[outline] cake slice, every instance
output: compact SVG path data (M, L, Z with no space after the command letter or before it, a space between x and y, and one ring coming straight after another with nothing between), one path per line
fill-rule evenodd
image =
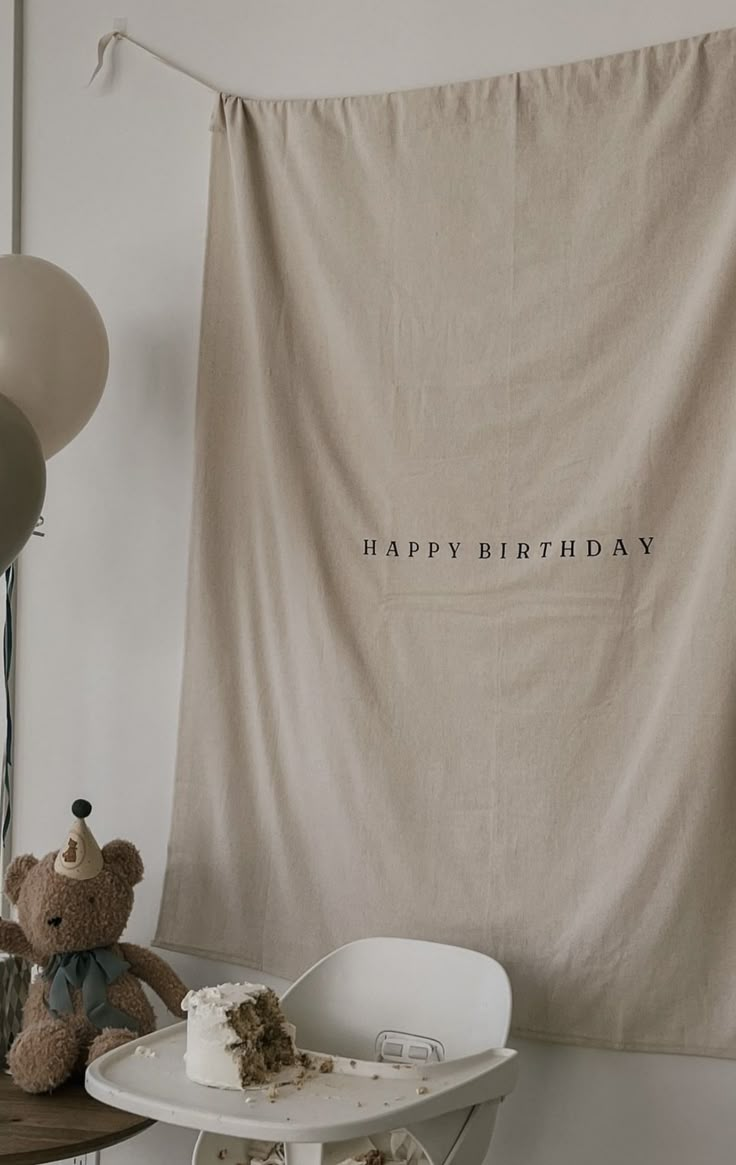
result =
M265 1084L280 1071L295 1064L294 1030L285 1019L276 994L272 989L260 984L242 983L208 987L188 993L181 1006L187 1013L187 1037L185 1063L187 1076L194 1081L211 1087L231 1089L244 1088Z

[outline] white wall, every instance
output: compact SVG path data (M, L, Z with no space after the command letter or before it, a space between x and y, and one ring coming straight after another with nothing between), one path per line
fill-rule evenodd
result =
M3 0L0 9L0 254L10 251L12 247L12 232L13 210L12 204L13 182L13 74L14 42L14 6L11 0Z
M44 540L34 539L23 557L20 583L15 848L42 851L60 844L72 798L86 795L94 804L93 826L102 841L117 834L137 839L148 867L129 932L135 940L151 941L158 906L171 801L181 657L192 455L192 424L211 106L210 94L125 45L118 49L112 79L86 90L98 37L124 16L130 32L229 90L259 96L351 93L417 86L560 62L736 25L735 0L502 0L118 0L27 0L24 249L65 266L88 287L108 323L112 371L103 403L88 429L50 464ZM736 1063L524 1044L521 1086L503 1108L494 1146L498 1165L728 1165L736 1154ZM160 1126L132 1143L104 1153L105 1163L185 1162L192 1137ZM172 960L193 985L232 975L233 970L175 956Z

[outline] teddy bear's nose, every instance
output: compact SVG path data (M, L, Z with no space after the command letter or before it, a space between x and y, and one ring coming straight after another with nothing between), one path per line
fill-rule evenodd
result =
M62 920L61 916L54 916L47 920L48 924L56 928L61 924Z

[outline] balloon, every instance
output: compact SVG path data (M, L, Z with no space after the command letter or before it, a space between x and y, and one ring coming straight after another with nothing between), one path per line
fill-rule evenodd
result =
M0 571L4 571L15 560L32 533L40 515L45 495L46 469L40 441L32 426L21 410L5 396L0 395Z
M75 437L91 417L100 399L107 377L109 353L105 328L95 304L81 285L62 269L42 259L23 255L2 255L0 259L0 391L20 408L38 434L45 458L49 458Z

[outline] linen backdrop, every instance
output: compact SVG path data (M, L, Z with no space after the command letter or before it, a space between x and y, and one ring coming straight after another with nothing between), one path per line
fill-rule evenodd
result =
M736 31L726 31L591 61L416 91L347 99L267 101L221 96L214 118L197 423L194 513L178 771L158 945L235 961L291 978L340 943L371 934L414 936L473 947L498 957L513 980L515 1032L527 1036L645 1050L736 1056Z

